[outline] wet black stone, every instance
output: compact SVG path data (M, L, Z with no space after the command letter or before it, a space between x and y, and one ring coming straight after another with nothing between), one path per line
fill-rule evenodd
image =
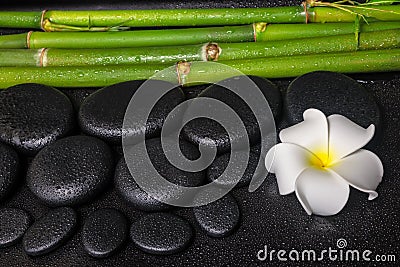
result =
M288 117L291 122L296 123L303 121L303 112L309 108L315 108L321 110L327 116L334 114L340 114L348 118L361 126L367 128L370 124L374 124L378 129L381 125L381 117L379 108L371 92L355 80L343 74L324 71L319 71L306 74L299 77L292 81L288 88L286 96L286 102Z
M184 91L186 98L187 99L191 99L196 97L203 91L208 88L211 84L200 84L202 85L197 85L193 86L185 87L183 91Z
M25 232L28 228L30 224L30 218L28 214L24 211L20 209L10 208L2 208L0 211L0 248L2 248L13 245L19 242L22 238Z
M191 226L188 221L179 216L168 213L152 213L144 216L132 224L130 231L130 235L134 243L142 250L149 253L164 255L177 253L187 248L189 245L193 236L193 231Z
M113 143L120 143L121 141L124 116L130 101L134 94L143 83L143 80L132 81L124 82L105 87L95 92L85 99L80 108L79 113L79 123L82 130L86 133L103 139ZM160 101L156 104L148 119L146 126L139 125L132 131L141 131L144 127L149 138L154 137L160 134L163 123L169 112L177 105L184 100L184 94L180 88L175 88L163 96ZM162 86L169 90L170 83L159 81L150 81L145 84L154 83L154 86Z
M123 157L116 166L115 175L115 186L120 195L133 206L138 209L149 211L160 211L170 208L170 206L153 198L142 189L139 186L131 175ZM157 172L163 176L167 180L175 184L188 187L193 187L202 185L205 181L205 171L197 172L189 172L178 169L169 162L162 149L160 137L146 140L146 145L148 154ZM196 159L200 156L198 149L190 143L184 140L180 140L180 146L182 153L190 159ZM138 159L131 164L140 164L145 155L141 154L134 146L130 151L134 154L133 158ZM180 192L165 192L165 198L172 198ZM148 172L145 168L142 172Z
M223 173L227 167L229 162L230 157L230 153L225 153L225 154L218 156L208 168L207 171L207 178L210 182L215 181L218 185L227 186L234 184L239 174L243 170L237 169L233 169L237 175L231 177L227 177L227 179L223 179L223 177L219 180L217 180ZM260 145L255 146L251 147L247 167L243 175L238 182L235 187L242 187L248 185L252 179L255 174L256 168L259 163L260 153ZM262 175L266 176L267 172L262 161L261 166L261 170L255 175ZM242 151L233 151L232 153L238 154L240 158L246 154Z
M66 135L72 131L75 123L73 106L67 96L58 90L48 86L37 84L22 84L10 87L0 93L0 141L11 145L20 152L29 155L34 155L45 146Z
M28 170L27 177L27 183L30 189L36 196L47 204L55 206L80 204L90 200L104 189L112 180L112 174L114 165L111 150L106 143L97 138L86 136L71 136L59 140L39 152L33 160Z
M121 247L125 241L128 234L128 226L126 218L120 211L113 209L100 209L89 215L83 226L82 239L84 247L88 254L94 257L103 258L109 256L121 248Z
M14 185L15 185L19 170L20 163L19 158L16 152L10 146L4 145L0 143L0 200L4 199L8 195L10 194Z
M206 205L193 208L194 215L197 221L203 230L209 235L215 237L222 237L226 236L230 234L238 227L240 218L240 210L235 198L228 193L224 197Z
M34 223L26 232L22 240L24 252L31 256L36 256L46 254L58 248L72 236L77 226L77 214L72 208L66 207L63 207L51 210L41 218Z
M223 102L231 107L236 113L244 124L251 146L260 141L260 130L256 118L248 105L240 97L230 90L222 86L225 85L229 87L240 86L241 81L247 81L247 76L239 76L221 81L220 85L212 85L199 94L198 97L209 97ZM207 148L210 146L210 141L214 141L219 153L224 153L229 151L231 146L228 134L221 124L208 118L196 118L186 124L183 130L183 136L188 140L196 144L201 145ZM248 76L258 87L268 102L273 115L275 119L279 119L282 104L280 91L273 83L266 79L256 76ZM232 133L233 142L241 144L246 136L238 131ZM189 107L185 114L197 114L196 108ZM267 115L261 120L270 121ZM250 91L256 88L249 88ZM268 110L267 105L264 110Z

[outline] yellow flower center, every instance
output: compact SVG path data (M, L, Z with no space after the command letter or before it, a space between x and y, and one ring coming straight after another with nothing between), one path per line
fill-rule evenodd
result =
M311 166L312 165L318 168L325 168L329 167L332 163L333 161L332 152L328 153L329 152L324 149L320 150L318 150L313 152L314 156L310 159Z

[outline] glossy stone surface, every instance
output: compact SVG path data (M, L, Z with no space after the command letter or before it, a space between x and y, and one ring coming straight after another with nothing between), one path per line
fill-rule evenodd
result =
M167 180L177 185L192 187L202 185L205 181L205 171L195 172L190 172L179 169L171 164L163 153L160 137L146 140L146 144L147 152L138 150L134 147L127 153L132 153L132 158L135 159L131 164L142 164L142 160L146 157L143 153L147 153L156 171ZM119 163L117 164L115 172L115 186L122 197L130 203L133 207L147 211L158 211L167 209L169 206L155 199L142 190L130 173L124 159L121 159ZM180 140L180 147L183 154L193 159L199 157L199 151L195 146L184 140ZM175 197L180 192L162 192L164 197L167 199ZM148 169L143 169L142 174L150 173ZM147 175L150 177L151 173Z
M113 143L121 143L123 121L129 102L144 81L140 80L124 82L105 87L95 92L85 99L80 108L79 113L79 123L82 130L86 133L103 139ZM146 125L137 125L134 130L130 131L130 134L138 129L145 128L147 136L152 137L159 135L164 121L169 112L178 104L184 100L184 94L180 88L176 88L171 91L162 97L160 101L156 104L148 119ZM155 86L164 86L167 90L171 83L158 81L157 83L149 81L145 84L151 83Z
M194 215L197 221L203 230L209 235L213 237L223 237L228 235L232 233L239 224L240 216L240 211L239 207L235 198L228 193L228 194L221 198L211 203L206 205L193 208Z
M130 232L131 238L137 247L148 253L162 255L173 254L184 250L190 243L193 236L193 231L191 225L183 218L170 213L152 213L144 216L132 224Z
M69 239L76 229L77 223L77 214L72 208L66 207L62 207L51 210L41 218L38 220L28 229L23 238L23 248L26 254L32 256L36 256L46 254L56 249Z
M75 124L75 117L73 107L69 99L63 93L56 89L48 86L37 84L20 84L1 91L0 92L0 141L8 144L12 146L19 152L31 156L37 153L40 149L71 132L74 128Z
M100 209L92 213L91 213L84 223L82 233L82 241L85 249L88 253L90 255L97 258L105 258L116 252L124 243L128 235L128 226L126 218L120 211L113 209Z
M17 180L20 166L20 161L18 156L14 149L9 146L0 143L0 200L2 200L10 194Z
M30 218L28 214L24 210L13 208L2 208L0 211L0 248L11 246L19 242L22 238L25 232L28 228L30 224Z
M97 138L86 136L71 136L60 140L42 150L33 160L28 170L27 177L27 183L31 191L41 200L49 205L56 206L81 204L89 201L103 190L111 183L114 163L111 150L106 143Z
M367 90L364 86L353 79L343 74L330 72L314 72L303 75L293 80L288 88L286 96L286 101L289 121L297 123L303 120L303 112L309 108L315 108L321 110L327 116L334 114L340 114L346 117L365 128L372 124L379 128L381 127L381 116L379 108L370 90Z
M248 136L251 145L255 145L260 139L260 127L254 114L246 102L240 97L232 91L226 88L242 88L244 85L253 99L257 96L250 91L258 89L254 87L250 88L251 80L259 89L266 100L263 105L262 109L266 111L270 108L274 117L277 118L280 116L281 108L281 97L279 89L270 81L260 77L254 76L249 76L250 80L245 76L237 76L220 82L220 85L212 85L200 93L197 98L206 97L218 100L228 105L240 118L246 129L246 133L239 132L239 127L231 133L232 141L240 146L243 146L243 140ZM215 121L205 117L197 118L187 123L183 129L183 135L186 139L207 149L211 147L213 141L217 148L219 153L229 152L231 146L228 134L222 125ZM193 108L189 107L184 115L198 114L205 107ZM267 125L270 125L272 119L268 112L259 118ZM211 107L211 113L216 114L221 112L219 108Z
M238 180L239 172L243 170L237 168L233 169L236 174L232 176L226 177L221 177L228 165L230 157L230 153L225 153L225 154L218 156L208 168L207 171L207 178L210 182L214 181L218 184L224 186L228 186L233 184ZM266 177L267 172L262 161L261 164L261 170L257 173L255 173L260 157L260 145L251 147L247 167L244 173L236 184L236 187L242 187L248 185L252 179L253 175L262 176ZM245 157L245 153L242 151L235 151L231 153L238 154L238 157Z

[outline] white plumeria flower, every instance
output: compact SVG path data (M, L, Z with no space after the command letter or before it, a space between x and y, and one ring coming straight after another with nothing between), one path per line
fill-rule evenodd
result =
M369 201L378 196L376 189L382 179L383 173L382 163L378 157L370 151L361 148L369 142L374 134L375 128L372 124L366 129L358 125L341 115L332 115L327 118L322 112L316 109L308 109L303 114L304 121L281 131L279 135L282 142L271 148L268 152L265 161L266 167L268 171L276 174L279 191L282 196L294 192L303 207L309 215L316 214L325 216L337 214L344 206L348 199L350 190L349 185L361 191L369 193Z

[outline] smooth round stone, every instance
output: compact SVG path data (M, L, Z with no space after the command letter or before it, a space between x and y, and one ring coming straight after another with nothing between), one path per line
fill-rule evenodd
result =
M84 247L88 254L94 257L101 258L108 257L122 246L125 241L128 234L128 225L125 216L117 210L113 209L100 209L89 215L83 226L82 239Z
M2 248L13 245L19 242L22 238L25 232L28 228L30 224L30 218L28 214L24 211L20 209L10 208L2 208L0 211L0 248Z
M239 224L240 216L240 210L238 205L234 197L228 194L222 198L218 200L206 205L193 208L194 215L197 221L203 230L209 235L213 237L223 237L228 235L232 233L236 228Z
M0 93L0 133L0 141L11 145L21 153L32 156L44 147L69 133L73 130L75 123L74 109L68 97L58 90L51 87L39 84L22 84L10 87Z
M97 138L86 136L73 136L61 139L40 151L33 160L28 170L27 177L27 184L31 191L40 199L49 205L57 206L81 204L90 200L102 191L112 181L113 165L112 151L106 143Z
M85 99L80 108L79 113L79 123L82 130L86 133L103 139L113 143L120 143L122 136L122 129L125 113L129 103L134 94L143 83L145 81L139 80L119 83L103 88L95 92ZM150 114L146 125L138 125L136 129L146 129L146 133L149 138L154 137L160 134L163 123L168 114L174 107L184 100L184 94L180 88L175 88L163 96L159 102L155 106L153 110ZM156 81L153 86L163 86L168 89L171 85L169 82ZM150 83L153 81L149 81L145 83Z
M132 224L130 232L131 238L136 245L142 250L149 253L164 255L177 253L187 248L192 240L193 234L192 228L188 221L176 215L168 213L152 213L144 216Z
M12 188L15 184L17 179L19 167L19 158L16 152L10 146L4 145L0 143L0 200L4 199L8 195L11 193Z
M232 132L232 141L239 144L243 143L244 138L248 136L251 146L260 141L260 130L256 118L248 105L240 97L230 90L221 85L233 86L240 86L239 81L247 81L247 76L237 76L220 82L221 86L215 84L210 86L199 94L198 97L206 97L215 99L223 102L231 107L240 118L246 128L247 136L240 132ZM222 126L217 122L208 118L196 118L186 124L183 130L183 136L188 140L198 145L201 145L207 149L210 145L210 139L217 145L218 153L225 153L229 151L231 146L228 134ZM275 119L280 117L282 101L279 89L270 81L261 77L255 76L248 76L258 87L268 102L270 108ZM189 107L186 111L187 114L197 114L196 109ZM271 120L266 114L267 117L259 118L267 123ZM265 105L265 111L269 107ZM236 83L232 85L232 80Z
M218 185L225 186L229 186L235 183L236 180L242 170L236 168L232 170L237 174L226 178L222 177L218 180L223 173L228 165L230 157L230 153L225 153L225 154L218 156L208 168L207 171L207 178L210 182L215 181ZM248 162L247 168L242 176L235 186L236 187L242 187L248 185L252 179L254 175L262 175L266 176L267 172L262 162L262 166L261 173L255 174L256 169L259 162L260 154L260 146L259 145L251 147ZM233 151L232 153L238 154L238 157L244 156L246 154L242 151Z
M177 185L188 187L194 187L203 185L206 179L205 175L205 171L195 172L189 172L178 169L170 163L164 154L161 144L161 138L154 138L145 141L148 155L151 160L153 165L159 174L169 181ZM123 157L116 166L114 180L116 189L123 198L136 208L147 211L159 211L168 209L171 206L155 199L141 189L132 176ZM190 143L181 139L180 142L180 147L183 154L190 159L194 159L200 156L198 149ZM139 162L146 156L141 154L133 147L131 151L135 153L133 158L138 159L137 162ZM179 192L165 192L165 198L175 198L175 194L179 194ZM143 172L148 172L144 168Z
M77 226L77 214L72 208L66 207L60 207L62 208L57 208L50 211L45 215L34 223L26 232L23 238L23 248L26 254L33 256L36 256L46 254L58 248L72 236Z
M296 123L303 121L303 112L310 108L315 108L320 110L327 116L334 114L341 114L354 122L365 128L372 124L379 128L381 125L381 117L379 108L371 92L370 92L355 80L343 74L333 72L321 71L309 73L301 76L292 81L288 88L286 96L286 104L288 113L288 117L291 122Z

